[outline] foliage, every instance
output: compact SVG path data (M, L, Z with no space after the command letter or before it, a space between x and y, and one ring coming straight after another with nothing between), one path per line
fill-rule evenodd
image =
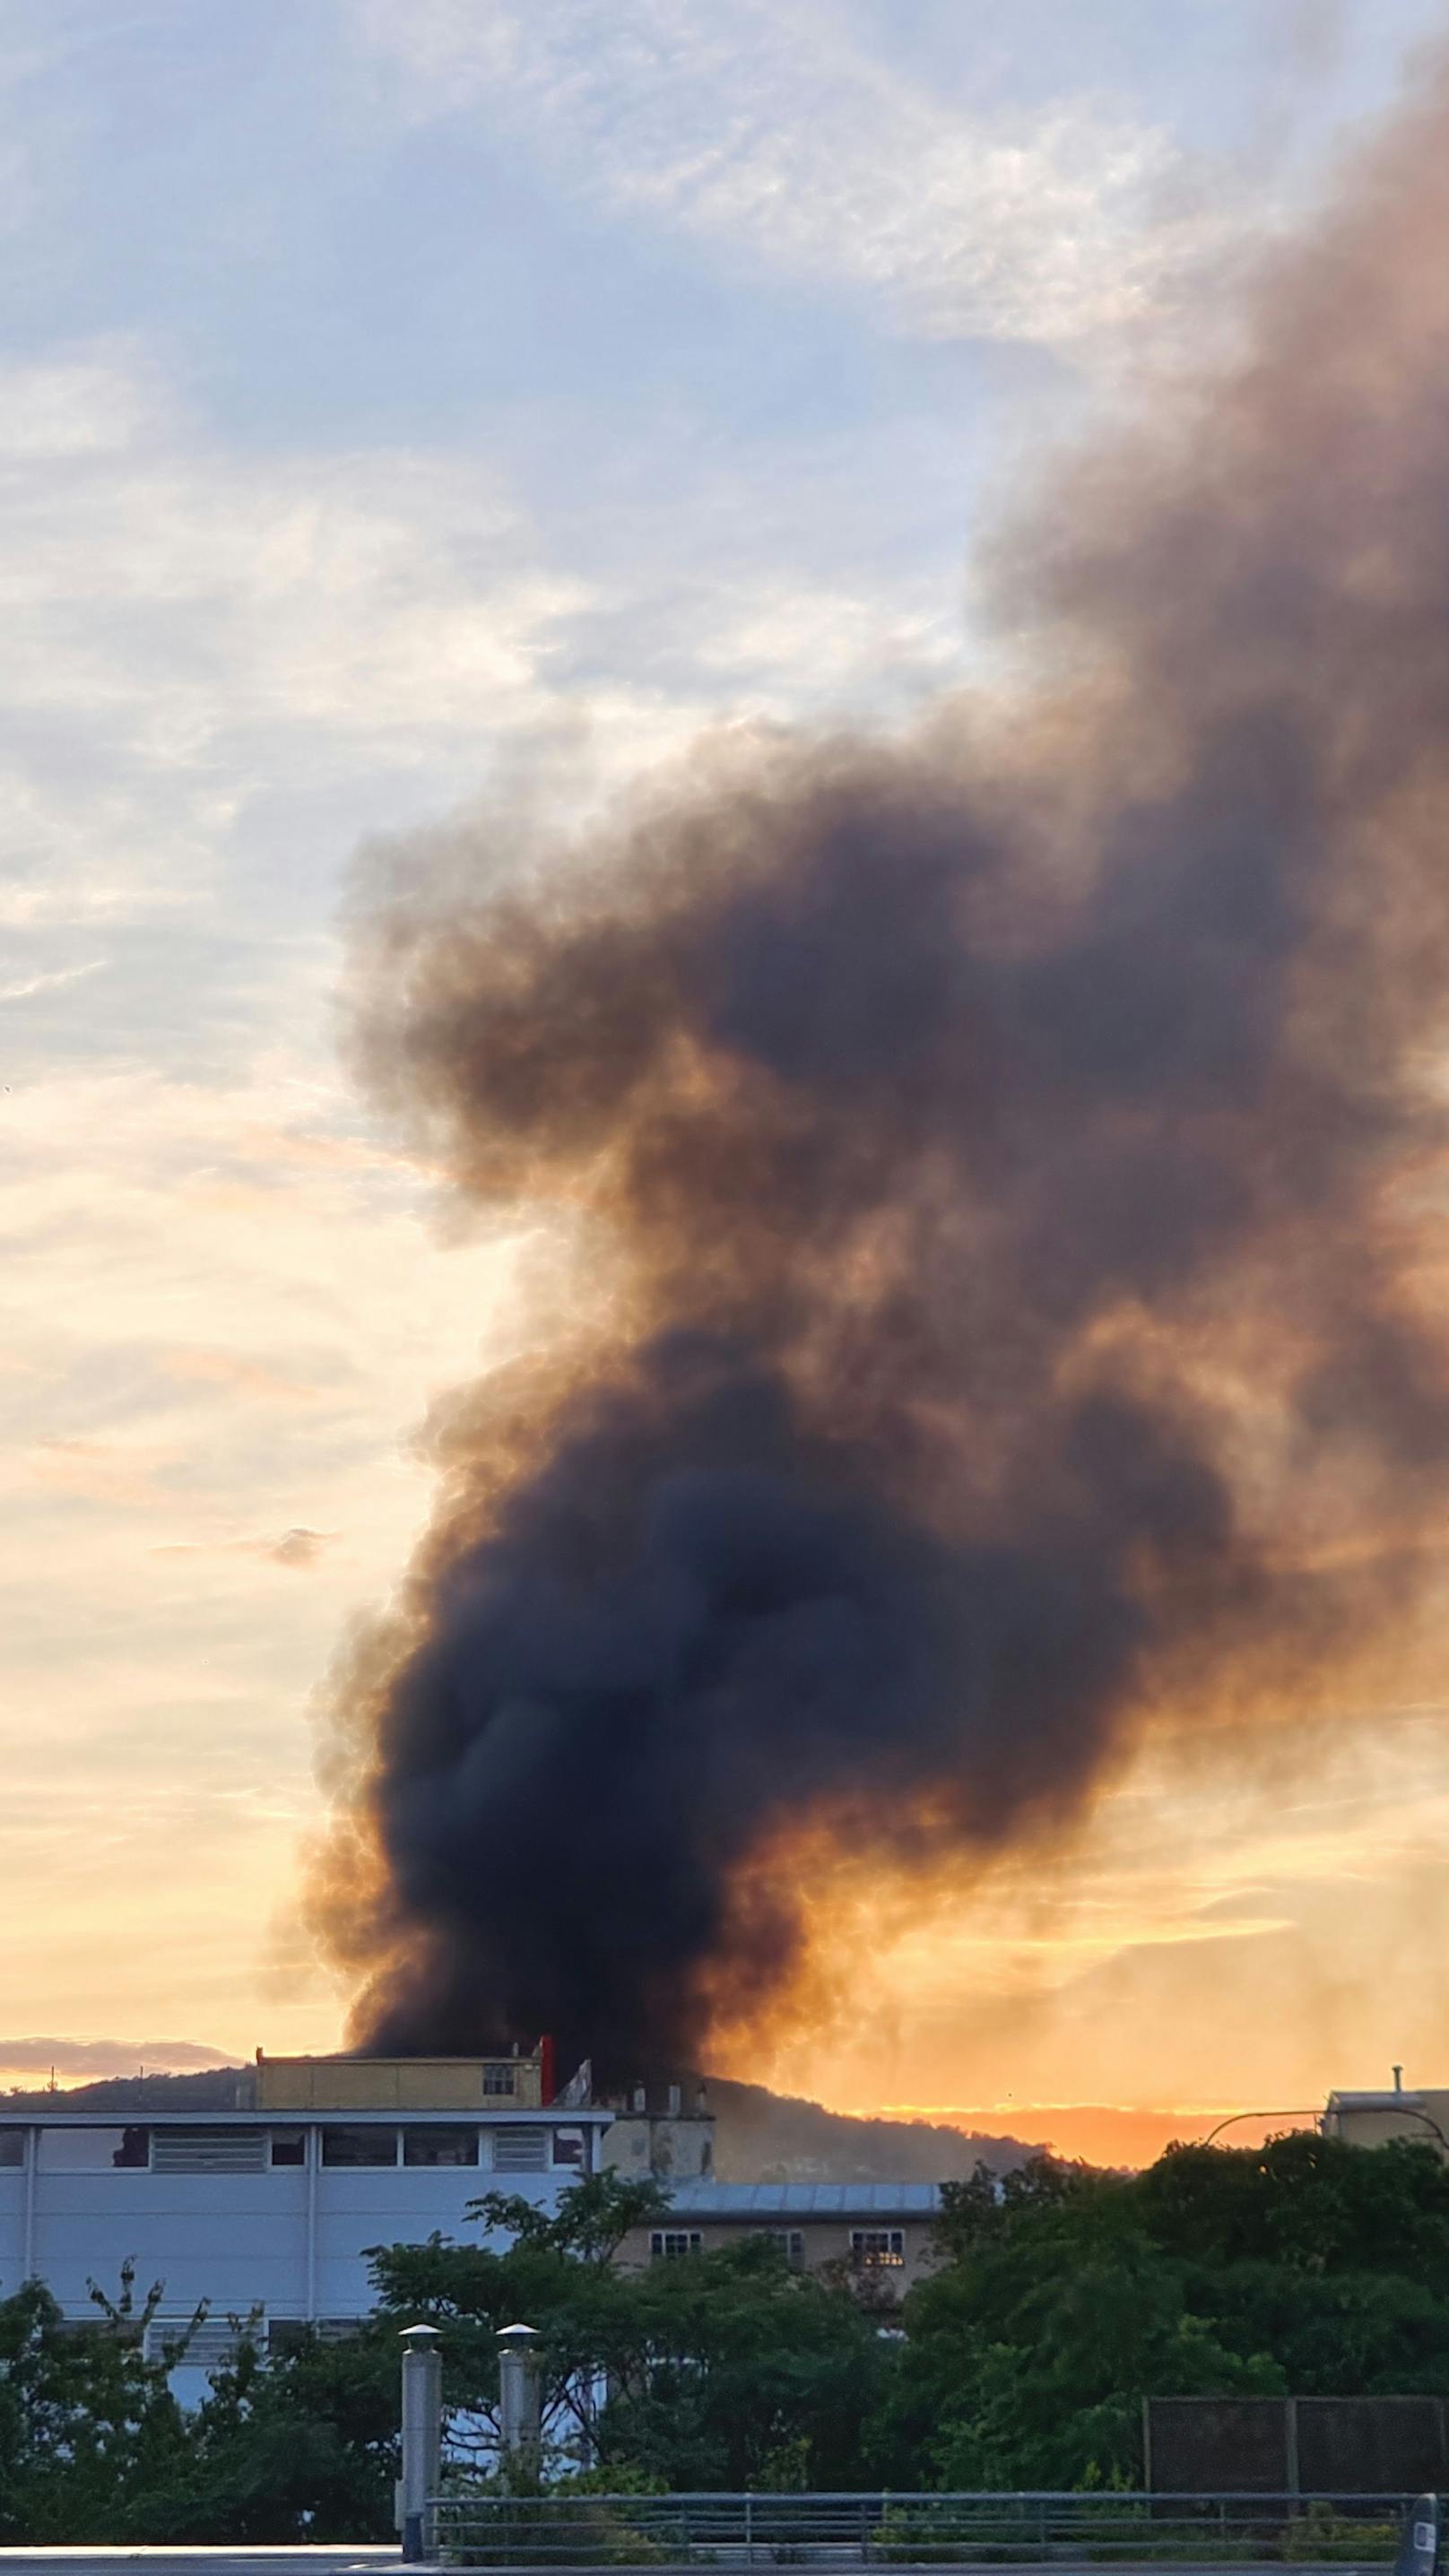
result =
M1297 2134L1255 2150L1182 2147L1136 2178L1040 2160L999 2183L987 2171L945 2189L933 2270L886 2316L843 2276L796 2273L767 2235L685 2259L630 2266L617 2259L628 2236L667 2217L665 2192L606 2173L582 2178L554 2212L502 2193L476 2203L477 2239L373 2249L378 2308L361 2333L341 2344L304 2331L264 2361L246 2341L189 2414L172 2395L167 2364L185 2354L187 2327L157 2356L145 2348L161 2289L139 2299L129 2270L114 2298L93 2290L94 2320L79 2329L37 2283L0 2302L0 2543L357 2541L391 2536L400 2326L423 2319L439 2327L455 2430L486 2435L497 2399L496 2330L520 2318L539 2329L544 2390L556 2436L542 2474L587 2496L686 2488L1126 2488L1138 2484L1140 2404L1144 2394L1449 2392L1449 2171L1425 2145L1364 2149ZM1351 2554L1351 2533L1321 2532L1316 2555ZM501 2486L486 2439L477 2445L478 2484Z
M234 2362L212 2375L207 2400L188 2415L168 2385L201 2313L149 2357L144 2338L162 2295L159 2283L138 2303L129 2266L115 2301L93 2287L96 2321L82 2328L66 2322L48 2290L33 2282L0 2303L0 2543L345 2540L390 2537L396 2460L397 2356L373 2331L342 2347L310 2336L266 2365L244 2335Z
M491 2429L497 2392L497 2327L521 2317L539 2330L543 2406L555 2430L553 2466L597 2467L616 2481L630 2472L665 2487L850 2484L855 2476L865 2421L880 2401L889 2362L873 2323L846 2290L792 2270L780 2249L764 2235L685 2260L625 2269L613 2260L628 2233L668 2217L668 2196L657 2184L626 2181L606 2171L581 2179L553 2217L526 2201L493 2194L476 2206L485 2228L510 2240L505 2245L390 2247L373 2253L383 2309L400 2320L422 2318L440 2329L447 2388L456 2415L474 2413Z
M144 2536L150 2498L174 2477L186 2451L185 2420L169 2389L166 2358L147 2359L143 2337L159 2302L159 2286L137 2305L133 2271L128 2267L115 2302L93 2291L97 2314L94 2324L67 2327L50 2292L34 2281L0 2303L0 2542L121 2540Z
M1037 2161L998 2186L983 2168L967 2183L944 2186L939 2268L905 2302L906 2346L896 2383L872 2432L875 2471L895 2483L1060 2487L1139 2481L1141 2400L1145 2395L1449 2393L1449 2172L1428 2145L1397 2143L1371 2151L1301 2132L1256 2149L1175 2148L1139 2177Z

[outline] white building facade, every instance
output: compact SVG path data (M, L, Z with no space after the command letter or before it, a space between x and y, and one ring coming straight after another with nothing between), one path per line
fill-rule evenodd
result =
M172 2334L205 2301L210 2316L186 2356L195 2369L223 2358L232 2319L256 2317L261 2342L281 2341L289 2325L344 2332L374 2306L367 2248L443 2235L482 2242L468 2205L497 2188L553 2208L570 2184L600 2163L600 2139L615 2117L607 2108L376 2111L286 2116L267 2110L146 2114L120 2125L114 2113L50 2110L10 2116L0 2104L0 2297L38 2278L70 2320L97 2320L90 2283L114 2300L125 2264L134 2264L137 2300L161 2284L154 2335Z

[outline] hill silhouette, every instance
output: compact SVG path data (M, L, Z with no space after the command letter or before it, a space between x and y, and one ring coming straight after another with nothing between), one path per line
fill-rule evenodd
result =
M836 2113L809 2099L777 2094L765 2086L711 2077L706 2079L709 2105L717 2117L716 2162L721 2179L740 2181L939 2181L968 2175L978 2160L996 2172L1008 2171L1040 2151L1008 2135L964 2131L951 2126ZM47 2088L15 2089L0 2097L0 2109L103 2109L130 2116L142 2111L215 2111L251 2107L255 2099L255 2069L240 2066L177 2074L152 2073L106 2078L54 2092Z

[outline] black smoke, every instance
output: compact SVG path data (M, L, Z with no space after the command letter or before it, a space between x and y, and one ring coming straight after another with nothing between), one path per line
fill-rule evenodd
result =
M815 1854L835 1847L911 1870L1063 1825L1147 1724L1248 1731L1306 1715L1357 1671L1384 1674L1431 1578L1449 1481L1449 1350L1433 1276L1440 1257L1449 901L1449 121L1437 92L1359 170L1318 235L1264 269L1232 368L1161 391L1156 411L1068 470L996 551L992 576L1017 675L997 696L947 704L907 740L799 739L712 753L594 852L512 869L493 827L385 855L358 930L358 1055L375 1096L441 1156L465 1200L569 1235L579 1322L553 1348L459 1396L438 1427L441 1505L399 1607L344 1664L334 1696L347 1769L316 1917L361 1984L354 2035L376 2048L456 2049L549 2028L619 2069L701 2055L712 2028L766 2015L802 1969Z

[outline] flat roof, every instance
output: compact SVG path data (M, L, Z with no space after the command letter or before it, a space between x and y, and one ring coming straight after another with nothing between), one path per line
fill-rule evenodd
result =
M337 2125L516 2125L537 2126L548 2121L569 2126L611 2124L617 2115L607 2107L565 2108L561 2106L509 2108L469 2105L447 2109L259 2109L249 2106L223 2110L152 2110L146 2107L65 2109L59 2098L56 2107L8 2106L0 2096L0 2129L58 2124L112 2128L175 2126L188 2128L287 2127Z
M1386 2111L1402 2108L1420 2109L1428 2097L1424 2089L1360 2092L1332 2091L1328 2097L1327 2106L1328 2111L1347 2109Z
M827 2183L740 2183L699 2181L682 2184L672 2195L669 2216L728 2219L757 2218L762 2222L788 2217L856 2216L861 2217L934 2217L941 2209L941 2186L924 2182Z

